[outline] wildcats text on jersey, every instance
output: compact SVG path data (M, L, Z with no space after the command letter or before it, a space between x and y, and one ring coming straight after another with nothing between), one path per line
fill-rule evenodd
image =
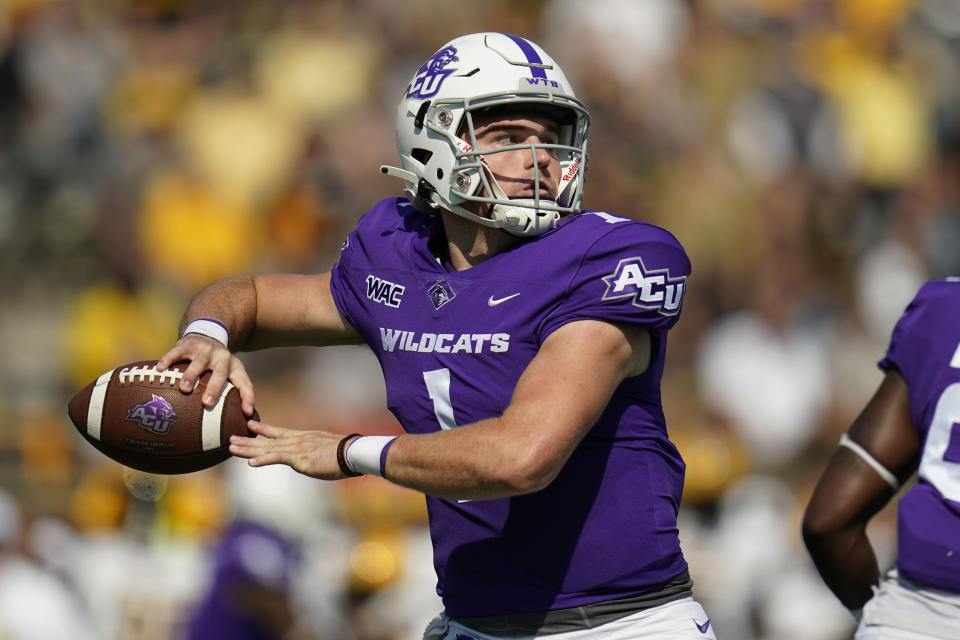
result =
M469 354L489 352L494 353L508 352L509 346L510 334L505 333L485 334L445 334L425 333L385 328L381 327L380 332L383 352L406 351L428 353L465 353Z
M368 275L366 279L366 298L393 308L398 308L403 294L406 287L382 279L372 275Z
M672 316L679 312L684 291L685 277L671 278L668 269L647 271L640 256L621 260L614 273L601 278L608 285L602 299L607 300L623 298L633 298L632 303L635 307L657 310L661 315Z

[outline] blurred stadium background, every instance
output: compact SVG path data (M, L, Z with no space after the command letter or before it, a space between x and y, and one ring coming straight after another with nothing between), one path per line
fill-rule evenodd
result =
M241 518L267 525L297 554L292 562L254 562L264 601L279 602L274 614L250 611L274 622L278 639L414 640L438 607L420 496L374 478L323 485L274 468L256 473L231 462L201 473L167 478L132 473L96 454L71 427L64 406L75 390L117 363L159 357L174 341L180 313L192 293L211 279L241 271L329 269L346 232L375 199L399 194L399 183L379 176L377 166L395 158L393 122L397 98L412 72L447 39L487 29L522 34L540 42L559 60L593 115L585 205L665 225L684 243L695 265L682 319L672 336L663 394L670 430L689 464L680 531L697 589L721 637L729 639L825 640L850 638L853 621L820 582L800 545L799 518L813 483L838 439L881 378L876 366L895 320L922 280L960 273L960 4L951 0L355 0L0 0L0 572L0 640L181 640L206 592L232 523ZM384 409L381 376L370 354L353 348L321 352L294 349L243 355L257 386L259 411L271 423L345 431L394 432L399 427ZM885 565L893 560L895 508L888 508L869 530Z

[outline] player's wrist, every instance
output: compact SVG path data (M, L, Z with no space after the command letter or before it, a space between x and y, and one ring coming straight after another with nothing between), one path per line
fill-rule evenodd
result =
M366 474L384 477L385 472L387 453L398 436L362 436L346 443L344 447L344 461L347 468L355 475ZM352 436L348 436L347 441Z
M362 437L361 434L353 433L342 438L337 445L336 454L337 463L342 473L348 477L356 477L364 474L355 470L347 463L346 454L346 448L356 439Z
M190 322L182 332L181 337L192 334L204 335L220 342L223 346L228 348L229 344L229 333L225 325L215 319L207 318L199 318Z

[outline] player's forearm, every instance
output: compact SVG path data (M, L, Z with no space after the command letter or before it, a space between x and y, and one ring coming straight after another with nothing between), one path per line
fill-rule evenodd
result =
M558 474L573 448L554 441L534 424L528 425L528 436L518 438L507 435L502 416L437 433L401 436L390 448L386 463L386 478L395 483L440 498L473 500L506 497L534 492L546 487ZM543 435L542 439L535 436L538 431Z
M818 534L805 529L803 533L804 541L815 565L826 584L844 605L851 610L862 608L872 595L872 587L878 583L880 578L878 565L875 553L865 533L863 525L841 532L826 534Z
M248 275L236 275L213 282L196 294L190 302L182 318L179 330L181 334L192 321L205 318L217 321L225 327L229 335L229 346L232 351L243 350L255 327L257 310L257 298L252 276Z

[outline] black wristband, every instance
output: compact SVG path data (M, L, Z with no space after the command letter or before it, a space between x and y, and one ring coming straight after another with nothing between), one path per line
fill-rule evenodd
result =
M362 434L354 433L346 436L339 441L336 452L337 462L340 469L347 477L355 477L365 475L350 468L347 463L345 454L346 444L353 438L362 436Z

